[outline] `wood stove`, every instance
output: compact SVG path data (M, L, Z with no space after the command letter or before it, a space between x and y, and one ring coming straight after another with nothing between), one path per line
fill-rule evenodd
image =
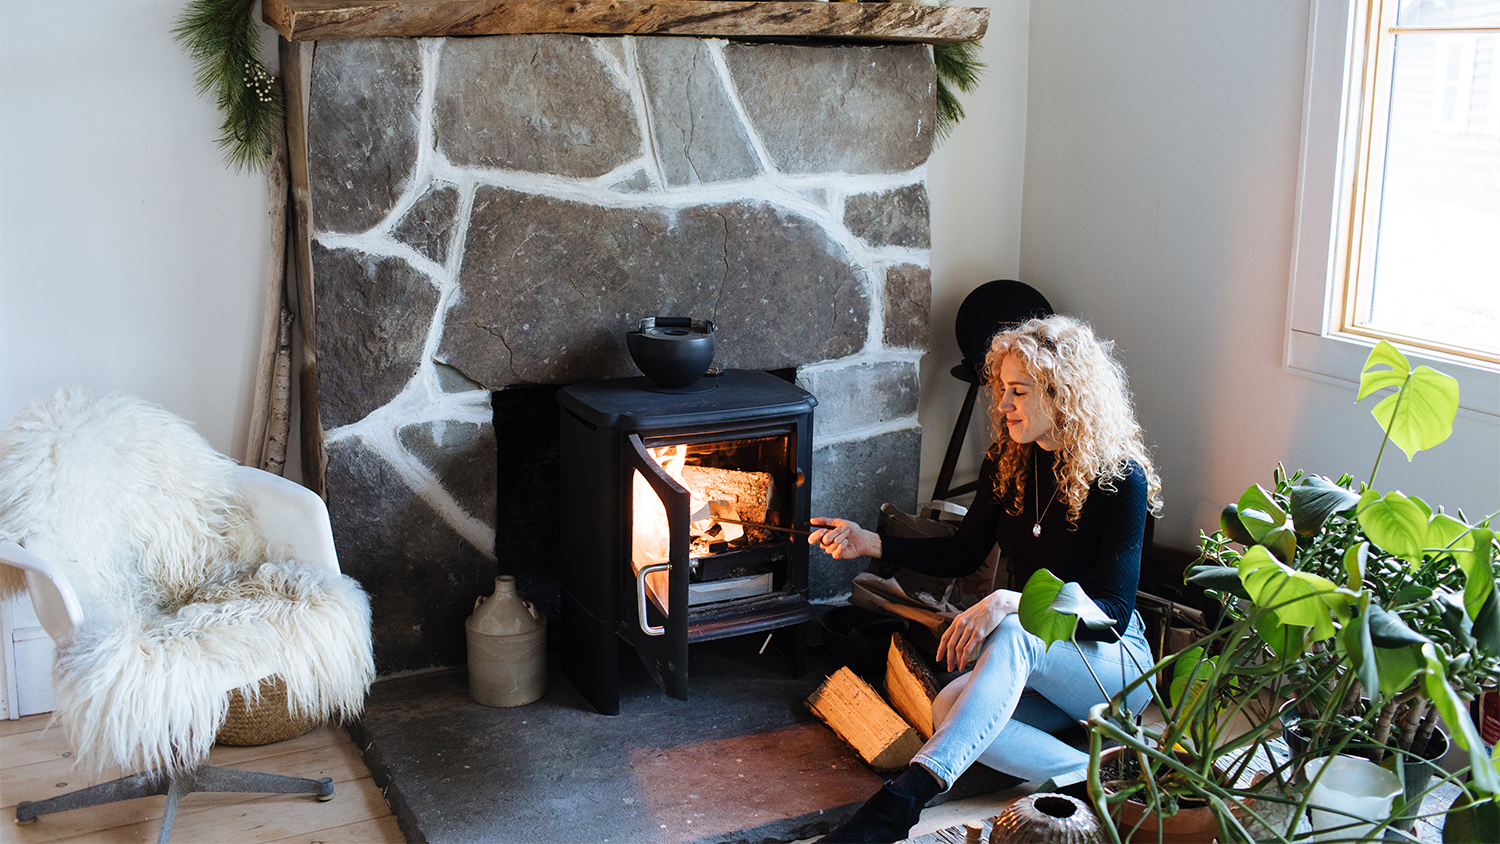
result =
M807 596L809 554L804 535L755 525L806 528L810 507L813 395L765 371L728 370L683 389L666 391L643 377L583 382L560 389L561 506L565 525L560 568L562 658L568 679L601 714L619 713L619 639L632 645L656 682L673 698L687 700L689 643L792 628L776 640L799 674L803 667L807 622L816 616Z

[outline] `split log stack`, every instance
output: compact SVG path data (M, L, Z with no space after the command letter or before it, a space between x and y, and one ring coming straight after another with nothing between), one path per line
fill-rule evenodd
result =
M887 657L885 685L887 697L883 697L868 683L846 666L831 675L807 700L810 710L822 720L874 770L882 772L899 770L907 766L932 732L932 701L937 691L935 677L920 656L900 634L893 634Z

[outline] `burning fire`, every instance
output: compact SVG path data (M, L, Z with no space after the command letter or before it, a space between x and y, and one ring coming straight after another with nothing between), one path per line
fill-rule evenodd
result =
M727 550L729 546L762 540L767 532L718 520L764 522L774 507L774 484L769 473L712 468L687 464L688 446L680 444L647 449L667 474L689 491L692 520L690 558L697 558ZM633 480L633 560L637 568L656 562L667 562L669 530L664 506L646 479L636 470Z

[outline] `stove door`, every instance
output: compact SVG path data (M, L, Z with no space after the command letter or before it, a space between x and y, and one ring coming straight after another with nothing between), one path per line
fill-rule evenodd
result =
M631 565L624 567L622 603L623 633L635 648L655 681L671 697L686 701L687 694L691 497L689 491L670 476L648 453L638 433L627 435L626 462L633 470L630 518L625 521L626 546L631 549Z

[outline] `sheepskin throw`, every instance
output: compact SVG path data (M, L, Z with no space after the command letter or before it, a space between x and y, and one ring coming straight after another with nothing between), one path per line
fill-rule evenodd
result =
M358 714L374 674L368 599L354 580L289 558L269 547L236 490L233 461L217 452L186 422L150 402L118 395L99 396L68 388L20 410L0 436L0 541L14 541L57 564L75 585L85 616L79 628L57 644L53 675L56 717L66 728L83 766L98 774L113 765L131 771L180 773L205 762L233 689L254 697L262 677L282 677L294 714L338 720ZM24 587L15 569L0 565L0 593Z

